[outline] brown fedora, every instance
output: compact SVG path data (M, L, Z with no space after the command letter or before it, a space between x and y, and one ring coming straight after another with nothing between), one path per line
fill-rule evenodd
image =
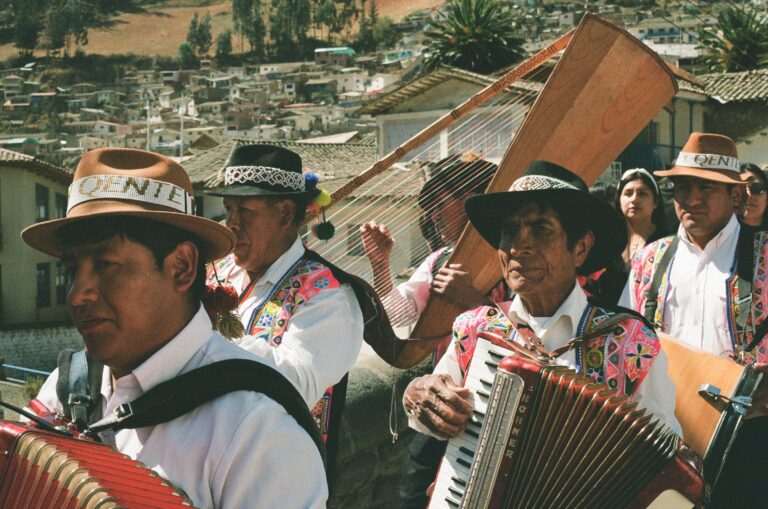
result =
M685 176L731 184L745 184L740 175L740 169L736 145L732 139L727 136L707 133L693 132L677 158L674 167L669 170L660 170L653 173L658 176L667 177Z
M88 152L81 159L75 171L72 183L69 187L67 212L65 217L31 225L22 231L21 236L28 245L35 249L54 256L61 256L59 231L62 226L88 218L108 216L133 216L166 223L192 233L199 239L201 251L206 262L223 257L235 247L235 237L228 228L212 220L196 216L192 186L186 171L171 159L154 153L135 149L105 148Z

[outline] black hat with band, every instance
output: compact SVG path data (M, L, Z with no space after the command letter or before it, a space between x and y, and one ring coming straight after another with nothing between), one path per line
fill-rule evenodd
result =
M465 207L471 223L484 239L495 248L499 247L502 220L526 204L535 203L544 208L549 204L558 203L569 214L578 215L595 237L595 241L586 260L581 268L581 273L590 273L603 268L620 254L627 244L627 232L624 219L620 213L609 204L591 195L584 181L574 173L556 164L546 161L538 160L532 162L525 174L513 182L509 191L483 194L470 197L465 201Z
M294 152L278 146L265 144L255 144L235 147L223 170L223 187L206 193L215 196L247 197L278 196L312 199L319 193L313 184L308 184L304 176L301 157Z

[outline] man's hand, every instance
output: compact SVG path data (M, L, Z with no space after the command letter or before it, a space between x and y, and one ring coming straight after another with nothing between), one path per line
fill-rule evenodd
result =
M447 438L458 436L472 415L473 407L470 389L454 384L449 375L443 374L427 375L414 379L407 387L403 397L403 402L406 413L415 417L438 437Z
M746 418L750 418L768 415L768 364L758 363L753 365L753 369L763 374L762 379L752 396L752 405L748 410L745 416Z
M472 277L469 271L461 264L450 264L447 266L439 269L432 283L431 292L435 294L439 294L444 296L454 303L465 309L469 309L477 307L487 301L484 295L474 287Z
M360 226L360 231L363 243L364 251L372 263L381 262L388 262L394 244L394 240L386 225L371 221L364 223Z

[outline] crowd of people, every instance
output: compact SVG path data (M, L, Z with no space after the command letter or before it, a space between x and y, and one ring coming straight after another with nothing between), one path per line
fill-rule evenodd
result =
M68 418L83 428L120 413L126 404L180 376L233 359L249 361L282 389L279 394L223 388L218 398L196 400L191 410L142 428L100 427L99 438L181 487L196 507L324 507L328 497L328 473L333 471L347 378L360 350L370 312L378 308L354 277L305 247L298 234L307 210L320 193L316 178L307 178L299 155L273 145L247 145L236 148L223 170L223 185L209 194L222 197L227 214L224 225L195 215L191 183L183 168L168 158L140 150L108 148L86 153L75 171L65 218L34 224L21 233L28 246L60 258L69 273L68 309L85 343L85 355L74 356L52 373L29 408L46 419ZM576 173L549 161L534 161L506 192L483 193L498 167L473 154L440 160L418 196L426 228L436 232L431 252L406 282L394 285L389 259L394 240L386 225L374 220L361 225L361 236L373 270L373 285L392 324L412 327L433 295L441 295L466 311L455 318L451 337L433 354L434 372L410 381L401 403L415 432L397 506L424 508L447 440L463 431L473 412L473 396L463 382L478 342L490 338L546 353L552 362L578 371L630 398L680 434L675 412L675 387L668 374L668 360L655 331L666 332L688 345L768 373L766 262L766 174L754 164L739 164L735 143L725 136L694 132L670 169L651 172L638 167L622 173L613 204L595 197ZM768 383L761 386L710 500L715 507L758 507L768 464ZM468 222L496 252L502 278L487 294L475 288L471 272L462 263L447 263ZM665 228L658 176L671 182L679 226L674 233ZM282 398L301 398L319 430L300 425L306 419Z

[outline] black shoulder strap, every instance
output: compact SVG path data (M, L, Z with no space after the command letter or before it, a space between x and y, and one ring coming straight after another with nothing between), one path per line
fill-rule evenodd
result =
M647 321L655 326L659 326L655 322L655 316L658 304L657 301L662 279L668 268L673 258L679 243L679 237L675 236L666 250L663 254L661 259L655 269L651 283L646 293L646 297L643 315Z
M188 413L201 405L228 393L241 390L259 392L269 397L282 406L310 436L317 447L325 464L326 459L324 445L316 423L303 399L295 388L284 376L274 369L257 361L242 359L230 359L209 364L178 376L160 384L145 393L134 401L119 406L114 413L88 427L87 433L96 433L106 430L132 429L160 424L174 419Z
M89 417L99 403L103 366L100 362L88 355L84 350L76 351L72 349L65 349L58 355L57 364L59 371L56 389L57 395L64 409L64 414L80 429L84 429L89 422Z

